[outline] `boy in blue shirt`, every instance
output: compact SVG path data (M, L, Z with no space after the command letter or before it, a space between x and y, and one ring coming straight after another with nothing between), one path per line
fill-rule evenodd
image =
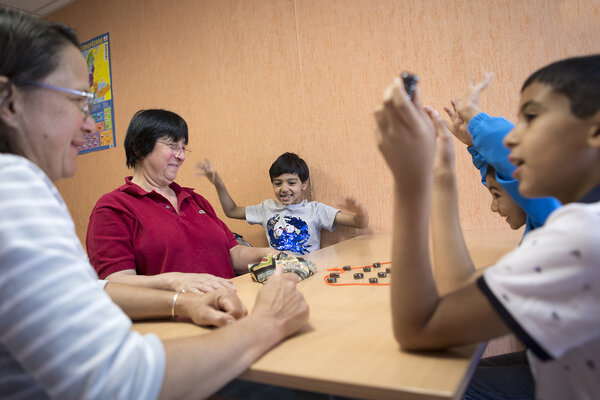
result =
M303 200L302 192L308 187L309 171L307 164L296 154L287 152L278 157L270 168L269 173L276 199L269 199L258 205L242 207L238 207L229 194L223 181L209 160L197 165L200 170L199 174L207 177L217 190L219 200L226 215L231 218L245 220L251 224L261 224L265 230L269 246L276 250L304 254L320 249L320 237L321 229L334 230L337 225L359 228L364 228L368 226L368 214L366 208L354 198L346 197L344 207L348 212L342 211L319 202Z
M471 154L473 163L480 171L483 184L489 189L493 199L499 198L497 202L492 201L492 210L508 218L512 229L518 229L521 225L517 224L521 219L511 202L525 212L525 234L534 229L543 225L547 217L552 211L560 206L560 201L550 197L529 199L522 196L518 191L518 181L511 176L515 168L508 160L509 149L501 143L505 137L515 126L509 121L501 117L492 117L482 111L477 104L480 92L486 88L492 78L492 74L486 74L483 80L478 83L471 82L466 95L459 99L451 101L453 110L445 106L445 111L450 116L452 123L449 129L455 137L468 146L467 151ZM501 201L515 214L512 218L497 206Z

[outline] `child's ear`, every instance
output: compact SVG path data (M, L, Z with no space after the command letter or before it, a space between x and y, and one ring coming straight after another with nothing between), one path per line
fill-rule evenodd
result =
M308 178L306 181L302 182L301 186L301 190L303 191L307 189L309 182Z
M588 144L592 147L600 149L600 110L595 115L590 118L591 123L589 128L588 135Z

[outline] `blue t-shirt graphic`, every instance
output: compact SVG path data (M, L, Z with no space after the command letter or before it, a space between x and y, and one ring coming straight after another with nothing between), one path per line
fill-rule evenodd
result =
M306 222L299 218L287 215L276 214L267 221L267 230L270 246L281 251L289 251L302 254L308 253L308 241L310 237L308 230L308 226Z
M269 245L276 250L304 254L320 249L320 239L321 229L335 230L335 218L339 210L319 202L309 202L304 200L298 204L282 205L271 198L258 205L245 207L246 221L251 224L261 224L264 228Z

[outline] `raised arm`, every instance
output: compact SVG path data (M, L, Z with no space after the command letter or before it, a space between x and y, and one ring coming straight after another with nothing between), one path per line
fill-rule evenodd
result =
M346 226L363 229L367 227L369 222L369 218L367 210L365 206L352 197L346 197L343 204L341 206L342 210L336 214L335 221L336 225Z
M408 98L400 80L395 78L394 84L386 89L382 107L375 112L378 127L377 132L378 145L394 177L394 226L392 260L392 313L394 332L397 340L402 347L415 350L441 348L484 340L506 333L507 329L480 290L472 283L443 296L438 294L431 268L429 252L429 224L433 185L433 165L435 153L435 126L420 105L420 96L418 88L412 101Z
M238 207L234 200L230 196L223 181L212 164L207 158L205 161L197 163L198 175L207 177L208 179L216 188L220 203L226 216L230 218L246 220L245 207Z
M456 179L454 149L451 134L446 125L437 112L429 108L425 109L434 123L436 134L436 150L433 168L433 178L432 215L431 220L432 238L433 271L437 289L441 294L445 294L470 282L475 276L475 270L465 243L460 223Z
M465 95L452 103L452 109L444 107L451 119L450 129L457 138L468 146L468 150L473 159L473 164L480 170L482 183L486 184L487 164L492 165L496 172L496 180L513 199L527 213L527 227L526 231L543 225L547 217L552 211L560 206L558 200L551 198L526 199L518 192L518 181L512 177L515 167L508 160L509 150L503 144L503 139L514 127L513 123L501 117L492 117L483 112L478 105L479 97L483 89L487 87L493 74L487 73L481 81L476 83L472 80Z

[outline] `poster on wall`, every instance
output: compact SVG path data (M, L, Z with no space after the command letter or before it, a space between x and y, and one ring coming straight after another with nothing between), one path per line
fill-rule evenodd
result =
M78 154L82 154L115 147L114 114L111 80L110 47L109 42L109 33L105 33L81 44L81 49L87 64L91 88L90 91L95 94L95 99L90 114L96 124L96 128L95 132L85 135L83 144Z

